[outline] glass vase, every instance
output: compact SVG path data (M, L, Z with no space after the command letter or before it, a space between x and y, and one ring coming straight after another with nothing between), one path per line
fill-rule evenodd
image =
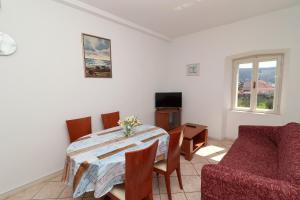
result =
M134 134L134 127L132 126L127 126L129 125L123 127L123 132L126 137L128 137Z

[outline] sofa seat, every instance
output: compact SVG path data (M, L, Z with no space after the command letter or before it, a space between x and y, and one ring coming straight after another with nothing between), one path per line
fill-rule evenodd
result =
M272 141L258 137L251 138L243 137L235 142L220 163L220 165L226 166L235 169L254 174L260 176L276 179L278 178L278 156L277 147Z

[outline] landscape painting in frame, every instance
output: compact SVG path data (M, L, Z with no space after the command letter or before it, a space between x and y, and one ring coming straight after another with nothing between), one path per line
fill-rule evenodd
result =
M85 69L85 77L96 78L111 78L112 76L112 72L111 51L111 41L108 39L98 37L86 34L82 34L83 44L84 65Z

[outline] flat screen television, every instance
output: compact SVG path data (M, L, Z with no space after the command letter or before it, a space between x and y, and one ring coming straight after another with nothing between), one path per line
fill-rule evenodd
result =
M155 107L158 108L173 108L177 107L181 108L182 106L182 93L180 92L171 92L167 93L155 93Z

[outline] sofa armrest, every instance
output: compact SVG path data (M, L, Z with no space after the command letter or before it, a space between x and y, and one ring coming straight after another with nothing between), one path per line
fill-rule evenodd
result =
M278 138L279 138L280 126L256 126L243 125L239 126L239 137L243 137L246 136L250 137L254 137L258 136L258 135L267 137L276 142L277 142Z
M202 200L216 200L220 199L225 200L244 200L248 199L255 200L300 200L300 186L293 185L288 182L267 178L259 176L249 173L219 165L214 165L210 164L206 165L202 168L201 181Z

